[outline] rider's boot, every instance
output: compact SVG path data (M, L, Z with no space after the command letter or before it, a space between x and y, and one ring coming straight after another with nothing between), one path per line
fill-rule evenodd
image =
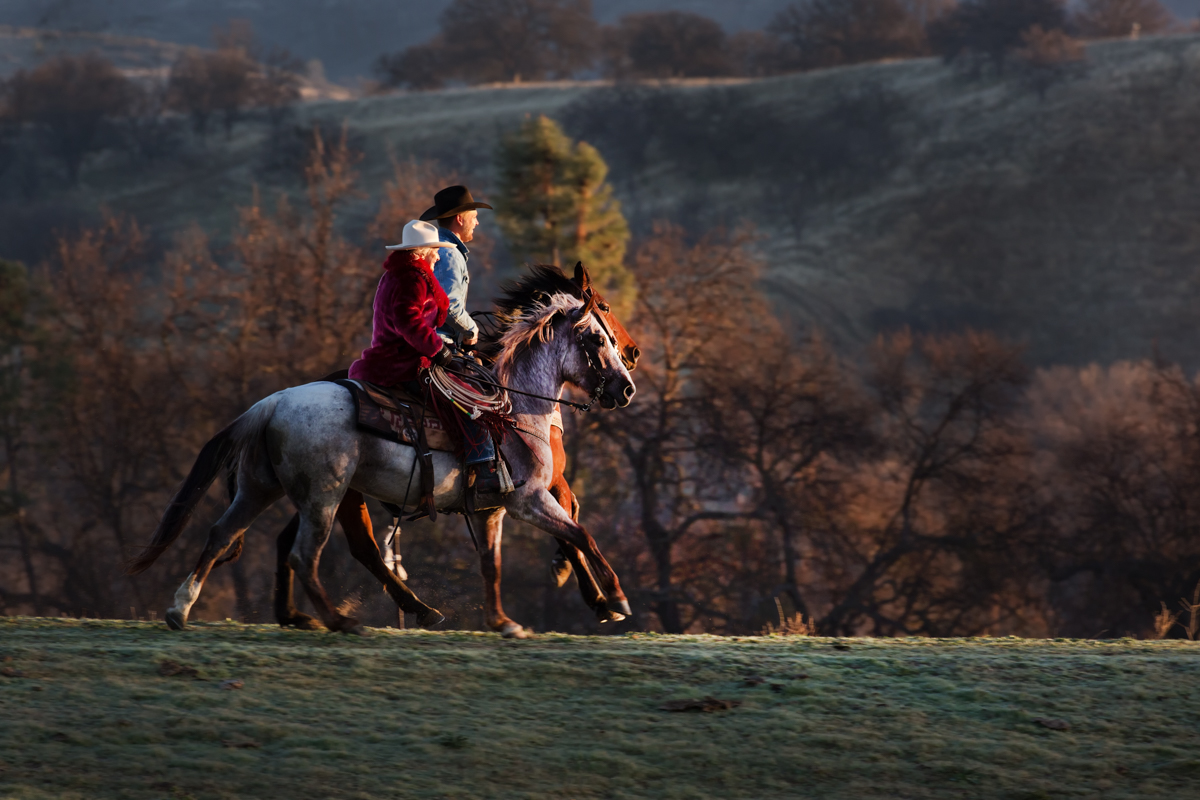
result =
M469 487L474 495L474 506L478 511L498 507L504 503L503 497L516 489L503 460L498 458L493 460L469 465Z

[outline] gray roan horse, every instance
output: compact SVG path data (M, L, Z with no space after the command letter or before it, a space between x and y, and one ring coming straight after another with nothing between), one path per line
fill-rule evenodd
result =
M211 528L200 560L177 591L165 617L171 628L182 629L210 571L236 545L257 516L286 495L300 513L300 529L288 559L326 626L332 630L355 630L358 622L335 611L318 579L317 566L342 497L349 488L396 505L415 509L420 501L420 480L410 478L420 467L414 448L357 431L352 399L347 389L324 381L287 389L261 400L207 443L166 511L150 544L127 567L132 575L147 569L182 532L197 504L221 471L236 470L236 493L229 508ZM557 399L569 383L609 408L628 405L636 388L615 347L588 304L564 293L539 288L536 274L519 282L509 296L527 298L505 323L499 339L495 369L502 383L517 391ZM517 487L501 508L477 513L470 522L481 535L480 556L486 591L487 624L508 638L522 638L528 634L503 612L499 599L503 519L508 514L582 550L614 613L631 614L618 580L587 530L574 521L547 490L554 476L549 426L553 402L515 393L510 394L519 433L510 434L501 446ZM460 462L452 453L434 452L435 502L439 509L461 509L463 487ZM419 600L398 578L387 586L390 595L425 628L441 622L443 615Z

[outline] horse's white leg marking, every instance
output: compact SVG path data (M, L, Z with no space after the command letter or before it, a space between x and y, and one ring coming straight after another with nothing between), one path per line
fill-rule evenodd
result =
M174 595L174 602L168 611L173 611L180 615L185 622L191 609L198 598L201 588L195 579L195 572L189 574Z

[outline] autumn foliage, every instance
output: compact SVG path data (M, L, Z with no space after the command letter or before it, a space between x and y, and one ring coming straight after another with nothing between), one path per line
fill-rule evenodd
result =
M816 333L790 335L762 294L752 230L714 231L700 238L664 223L630 247L627 265L638 285L628 326L641 348L637 397L629 409L567 418L568 478L582 501L583 519L619 570L638 615L627 627L731 634L799 630L841 635L1117 635L1150 633L1161 602L1188 595L1199 579L1200 386L1171 365L1150 362L1030 371L1017 348L983 332L922 335L903 330L881 334L863 353L837 352ZM0 268L0 432L3 462L0 613L143 615L162 607L196 556L197 538L228 500L214 487L190 531L153 571L129 579L119 567L145 540L204 440L263 395L346 366L366 341L382 247L438 188L461 179L429 164L398 162L365 239L347 239L339 214L357 191L354 156L344 141L316 136L309 155L302 197L258 199L242 211L229 247L217 247L198 229L157 253L132 221L110 216L101 226L61 240L53 258L31 272L13 263ZM459 627L477 627L480 585L474 553L458 519L405 525L401 548L415 590L437 601ZM537 628L587 632L593 624L570 588L554 589L545 573L553 542L516 526L506 538L506 603ZM197 611L200 617L270 619L274 534L291 508L284 502L251 530L241 559L218 570ZM335 537L322 562L332 588L369 608L380 592ZM486 251L472 248L472 272L487 275Z

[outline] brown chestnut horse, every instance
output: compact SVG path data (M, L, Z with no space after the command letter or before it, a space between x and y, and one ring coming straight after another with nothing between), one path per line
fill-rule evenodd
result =
M347 540L351 554L380 582L402 611L420 612L425 606L414 606L412 593L392 571L380 553L381 542L376 541L367 505L361 492L349 490L335 513ZM277 621L281 626L292 626L305 629L323 628L321 621L299 611L295 606L293 585L294 571L288 559L299 529L300 518L296 513L278 536L274 608ZM633 371L641 354L639 348L612 311L610 306L592 285L585 269L578 263L573 278L564 284L579 300L592 301L593 313L614 342L627 369ZM605 595L588 567L583 553L571 544L561 541L555 557L555 580L561 588L574 570L582 597L601 622L621 620L623 615L607 607ZM549 490L558 504L578 522L579 505L564 475L566 460L562 429L550 427L550 438L555 476ZM514 310L501 305L497 308L501 316ZM423 618L420 623L426 627L437 623ZM487 593L489 597L499 597L498 589ZM479 350L486 351L488 343L483 343Z

